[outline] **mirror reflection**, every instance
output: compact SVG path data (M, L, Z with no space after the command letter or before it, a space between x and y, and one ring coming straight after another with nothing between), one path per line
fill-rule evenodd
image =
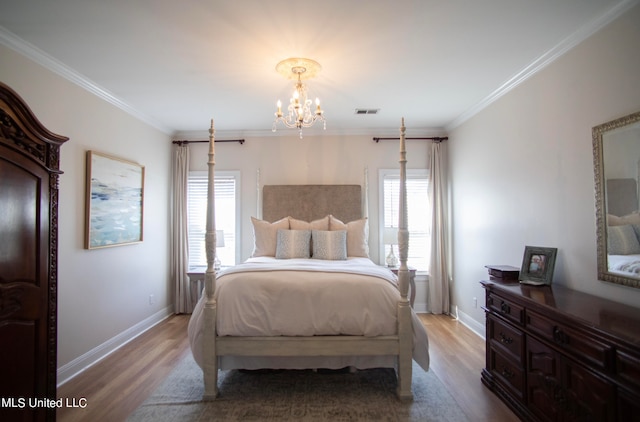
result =
M598 245L598 273L599 279L640 288L640 116L640 112L597 126L593 128L594 154L594 162L596 173L596 189Z

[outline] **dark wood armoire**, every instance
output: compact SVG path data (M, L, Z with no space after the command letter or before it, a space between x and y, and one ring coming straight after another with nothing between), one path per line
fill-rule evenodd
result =
M57 283L58 189L60 145L69 139L55 134L44 127L21 98L10 88L0 82L0 401L0 421L42 421L55 419L56 386L57 356Z

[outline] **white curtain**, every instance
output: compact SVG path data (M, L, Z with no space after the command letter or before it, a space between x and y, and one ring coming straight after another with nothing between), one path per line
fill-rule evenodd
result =
M431 237L431 253L429 275L429 295L428 306L429 312L436 314L449 313L450 302L449 285L447 232L448 234L447 213L447 185L446 176L447 172L446 165L445 148L442 142L432 142L430 153L429 182L429 199L432 206Z
M187 144L175 146L174 153L172 171L172 206L170 260L170 269L175 291L174 296L174 305L175 313L191 313L194 305L192 302L190 284L187 274L188 270L188 233L187 210L187 196L189 164L189 149Z

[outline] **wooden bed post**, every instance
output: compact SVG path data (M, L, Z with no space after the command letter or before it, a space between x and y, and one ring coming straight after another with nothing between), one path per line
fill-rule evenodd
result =
M215 163L214 135L215 131L213 118L211 121L211 126L209 130L208 179L207 209L205 243L207 262L207 268L205 274L205 288L206 300L204 308L203 346L203 366L204 388L203 400L214 400L218 393L217 383L218 379L218 359L216 351L216 319L217 305L214 296L216 284L216 276L214 268L214 260L216 252L215 207L214 169Z
M413 396L411 391L412 377L412 352L413 346L411 312L410 304L408 299L409 279L409 272L407 264L409 236L407 218L406 170L406 149L404 117L403 117L400 129L400 185L398 238L400 266L398 272L398 276L401 299L398 305L398 331L400 352L398 356L398 378L397 395L402 400L412 400Z

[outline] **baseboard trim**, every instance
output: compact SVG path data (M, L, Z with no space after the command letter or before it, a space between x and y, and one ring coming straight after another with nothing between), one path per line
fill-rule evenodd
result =
M485 326L457 308L457 306L454 306L451 315L455 316L460 322L481 338L486 340L486 334Z
M174 313L173 304L159 311L105 342L61 367L57 371L57 386L59 387L76 376L137 337L154 326L166 319Z

